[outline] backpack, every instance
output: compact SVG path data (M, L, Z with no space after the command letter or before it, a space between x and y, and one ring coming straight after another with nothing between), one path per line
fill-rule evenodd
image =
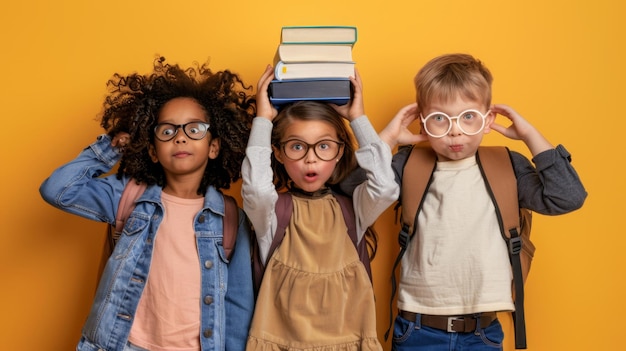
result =
M265 268L271 257L282 241L285 236L286 229L289 224L293 210L292 194L288 192L278 193L278 199L276 203L275 210L277 217L277 228L273 239L265 262L263 262L258 251L258 245L253 244L253 251L252 255L253 267L253 276L255 293L258 294L264 273ZM355 215L352 201L349 197L333 192L333 195L337 200L341 208L342 212L347 228L347 232L358 253L359 258L365 267L371 282L372 278L370 261L371 261L367 247L367 241L364 236L361 241L357 243Z
M145 183L137 183L135 180L131 179L124 188L118 207L115 225L108 225L107 232L107 242L109 254L111 253L121 234L126 221L134 209L136 200L143 194L147 186ZM223 247L227 257L230 261L234 249L238 228L239 214L237 204L234 198L228 195L223 194L225 209L223 228Z
M515 305L513 316L516 349L526 349L526 337L524 307L524 283L529 272L535 248L530 239L530 232L532 220L532 211L519 207L517 183L509 151L506 147L479 147L476 158L488 192L493 202L503 238L507 244L513 274L512 293ZM432 176L436 166L436 156L431 147L413 146L409 156L404 166L400 199L402 227L399 236L400 251L394 264L392 278L392 301L396 292L395 271L414 234L418 215L424 200L424 196L432 180ZM387 339L389 331L388 329L384 337Z

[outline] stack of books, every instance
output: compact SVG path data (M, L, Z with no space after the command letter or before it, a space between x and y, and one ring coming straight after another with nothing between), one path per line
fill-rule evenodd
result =
M348 77L356 75L354 70L355 64L352 57L352 49L357 39L357 28L352 26L284 26L281 31L281 41L278 47L274 58L275 78L270 84L268 90L269 98L273 105L279 106L301 100L312 100L342 105L348 102L351 96L351 84Z

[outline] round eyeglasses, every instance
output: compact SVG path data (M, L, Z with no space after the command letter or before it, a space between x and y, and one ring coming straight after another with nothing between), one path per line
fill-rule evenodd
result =
M155 137L159 140L164 142L172 140L177 134L179 129L182 129L185 135L189 138L193 140L199 140L203 139L206 135L210 125L208 123L200 122L190 122L178 125L169 123L163 123L157 124L154 130Z
M312 148L316 156L323 161L329 161L335 159L339 154L345 143L332 140L320 140L314 144L310 144L298 139L291 139L281 143L282 149L285 156L291 160L296 161L303 159L307 154L310 148Z
M485 125L485 119L491 110L488 110L485 114L473 109L469 109L462 112L457 116L452 117L442 112L434 112L425 117L420 116L426 133L432 137L436 138L440 138L448 134L452 128L453 119L456 119L457 125L462 132L467 135L475 135L481 132Z

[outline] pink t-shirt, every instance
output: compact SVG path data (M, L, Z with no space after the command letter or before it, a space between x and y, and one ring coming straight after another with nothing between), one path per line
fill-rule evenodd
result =
M128 340L137 346L154 351L199 351L201 274L195 235L193 225L195 216L201 210L205 199L185 199L162 193L162 201L166 212L157 232L149 276L138 306Z

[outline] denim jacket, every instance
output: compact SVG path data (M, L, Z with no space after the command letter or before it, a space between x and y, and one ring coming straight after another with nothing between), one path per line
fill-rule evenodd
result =
M250 252L250 233L243 212L239 210L239 223L236 247L229 263L222 246L224 203L222 194L213 187L208 188L202 210L195 216L194 227L201 271L201 320L200 341L202 350L231 351L244 351L254 305ZM84 326L77 350L82 351L110 350L121 351L126 345L138 303L148 277L156 232L163 217L164 208L161 202L161 187L150 185L138 200L136 207L127 221L122 234L103 272L90 313ZM101 135L72 161L58 168L41 185L40 192L45 201L64 211L90 219L114 224L118 205L123 188L129 179L118 180L114 175L99 177L113 168L120 156L112 146L109 136Z

